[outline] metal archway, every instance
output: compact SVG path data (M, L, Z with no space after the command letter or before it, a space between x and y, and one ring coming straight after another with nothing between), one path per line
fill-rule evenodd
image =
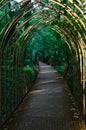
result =
M20 74L21 72L21 68L18 67L24 66L23 65L23 56L22 58L21 55L22 53L22 57L25 52L25 48L27 47L28 41L35 35L31 35L34 33L34 28L40 25L41 26L43 25L50 26L49 23L54 20L56 20L57 24L56 22L55 25L51 27L52 29L57 31L65 40L70 47L70 50L75 54L74 56L78 62L80 67L81 77L80 76L81 80L80 81L83 87L83 90L84 92L86 88L85 89L86 75L85 71L86 69L86 43L86 31L85 26L86 28L85 21L85 17L81 8L83 5L81 1L79 0L75 3L72 1L68 0L68 3L62 3L60 0L58 1L51 0L50 4L40 1L32 3L28 3L28 1L26 0L27 1L22 1L22 2L15 5L14 7L7 9L7 12L1 17L0 22L1 24L3 21L7 16L13 9L17 9L17 12L14 16L5 23L4 24L0 33L0 38L1 42L0 47L0 60L1 58L0 65L1 66L0 71L1 75L3 70L4 72L4 81L7 76L10 77L12 76L12 80L14 81L14 76L16 75L16 70L14 70L15 68L13 65L14 60L13 57L14 55L16 58L16 67L19 69L17 74L21 75ZM23 96L22 95L18 95L18 102L14 103L15 101L13 98L15 98L15 92L18 90L15 90L14 86L14 82L12 82L12 86L10 92L8 92L9 95L12 90L11 97L12 96L12 102L9 103L10 109L9 109L6 107L4 111L2 109L0 115L2 116L2 112L6 113L4 119L2 118L3 122L2 120L1 125L9 116L13 111L21 100L22 97L28 92L25 92L25 88L22 89L22 92ZM49 10L42 9L41 11L40 9L38 10L32 6L36 4L39 3L44 6L49 8L47 9ZM10 1L4 1L2 0L0 3L2 5L0 9L1 10L3 10L9 3L10 5ZM6 65L9 70L10 64L11 63L6 63L5 59L10 60L11 60L12 64L11 62L12 69L10 73L6 72L7 70L5 69ZM35 21L26 27L25 30L22 31L23 27L30 21L36 17L40 17ZM86 105L85 98L85 93L83 92L83 113L84 115L86 110L85 107L85 103ZM4 90L1 89L3 89L1 85L0 86L0 92L4 91L4 97L6 92L6 88L10 88L8 84L7 86L5 81L4 87L5 86ZM29 16L30 17L24 19L22 24L20 21L21 20L22 22L23 17L31 11L35 12ZM63 24L61 21L61 19L58 19L57 14L61 15L64 20ZM59 9L61 8L66 11L66 13L62 13L64 12ZM6 99L7 97L4 98L5 103L4 106L5 106L7 101ZM3 108L1 103L0 102L1 109ZM2 82L2 77L0 77L1 79L1 84ZM25 6L21 6L24 4L26 4ZM20 8L16 8L20 5ZM22 32L21 35L18 33ZM12 94L12 93L14 93L14 97ZM4 65L4 68L1 67ZM2 99L2 95L0 98ZM72 6L73 8L73 9L71 8ZM8 112L8 113L5 112L9 111ZM47 23L45 22L48 21ZM76 36L77 34L77 38Z

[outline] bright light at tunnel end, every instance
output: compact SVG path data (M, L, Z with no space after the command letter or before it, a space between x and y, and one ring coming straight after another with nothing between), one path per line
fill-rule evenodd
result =
M20 2L24 0L22 0L14 0L19 3Z

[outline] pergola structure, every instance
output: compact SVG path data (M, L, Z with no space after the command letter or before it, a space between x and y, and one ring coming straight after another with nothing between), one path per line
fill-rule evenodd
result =
M4 11L4 15L0 17L0 26L2 25L2 27L0 31L0 125L2 125L7 118L8 118L18 105L27 93L29 89L28 85L25 85L25 87L21 88L17 86L15 88L15 84L16 80L22 81L23 78L24 81L24 77L22 73L21 74L21 69L23 65L24 59L24 55L29 41L35 36L34 29L40 26L42 30L42 28L46 28L46 26L48 26L53 30L58 33L62 36L69 47L70 50L73 56L74 65L73 65L75 77L75 81L78 82L74 87L75 87L75 97L77 102L80 107L81 105L81 112L83 116L86 114L86 61L86 11L85 9L86 3L85 1L77 0L51 0L47 2L45 2L41 0L33 1L33 2L26 0L22 0L21 2L14 4L11 3L11 0L7 1L8 0L1 0L0 5L0 11ZM7 16L13 12L11 11L16 10L16 14L15 14L10 17ZM27 23L34 19L34 18L38 18L33 22L27 26ZM51 24L54 20L56 24L52 25ZM9 84L7 84L8 82L11 76L11 80ZM3 25L2 24L3 20L6 20ZM27 84L27 80L25 82L21 84ZM17 76L20 76L21 78L17 78ZM30 14L29 16L30 12L32 12L31 15Z

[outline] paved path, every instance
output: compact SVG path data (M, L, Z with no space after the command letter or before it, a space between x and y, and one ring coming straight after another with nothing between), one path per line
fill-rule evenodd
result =
M79 117L79 113L74 102L73 98L70 93L69 88L68 90L67 86L63 80L63 79L51 66L41 63L40 64L40 71L36 84L35 84L30 92L26 97L23 102L15 113L13 118L8 125L9 126L8 130L86 130L84 127L82 122L80 118Z

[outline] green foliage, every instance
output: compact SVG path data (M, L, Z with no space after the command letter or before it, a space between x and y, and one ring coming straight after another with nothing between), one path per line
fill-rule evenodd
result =
M58 72L59 74L63 75L64 73L64 66L56 66L55 68Z
M24 67L23 68L23 72L27 73L28 72L32 73L30 72L32 72L32 68L28 65Z
M33 68L28 65L26 66L24 66L22 70L23 73L24 71L24 73L29 75L30 76L32 77L30 78L34 77L34 75Z

